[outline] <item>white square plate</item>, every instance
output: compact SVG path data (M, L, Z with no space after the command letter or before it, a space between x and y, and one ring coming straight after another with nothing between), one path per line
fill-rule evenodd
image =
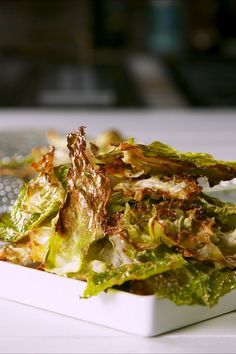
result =
M234 291L224 296L217 305L212 308L207 308L203 306L177 306L169 300L159 299L155 295L145 296L136 295L116 290L110 290L99 295L88 299L84 299L80 298L86 285L84 282L72 279L60 277L49 273L5 262L0 261L0 276L1 280L0 297L72 317L131 333L143 336L153 336L217 316L232 311L236 309L236 294Z

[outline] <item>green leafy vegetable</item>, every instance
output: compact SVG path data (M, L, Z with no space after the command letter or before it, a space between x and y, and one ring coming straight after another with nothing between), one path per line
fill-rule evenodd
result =
M154 260L141 263L126 264L116 268L112 266L106 266L104 271L100 272L93 272L91 271L88 275L88 284L86 288L84 293L84 297L87 297L95 295L104 290L110 288L115 285L121 285L125 282L136 279L145 279L156 274L165 272L171 269L176 269L183 266L185 262L181 256L176 254L165 253L160 257L155 254Z
M22 264L26 266L37 267L41 266L44 262L47 254L49 245L49 241L54 231L54 226L55 222L54 218L50 224L43 225L28 232L27 236L23 239L18 242L14 243L6 244L0 248L0 259L12 262L18 264Z
M175 199L179 199L183 200L187 199L191 199L200 194L201 188L196 181L190 178L166 178L163 180L156 176L144 179L140 179L137 181L125 181L117 184L114 188L116 190L123 190L124 195L127 197L131 197L138 201L142 200L146 195L148 195L154 198L162 196Z
M133 292L143 294L151 294L155 293L158 297L167 298L179 305L193 305L198 304L206 306L212 306L218 303L220 297L221 297L230 291L236 289L236 272L228 269L217 269L201 264L195 262L193 263L189 263L179 268L156 275L141 282L139 281L134 281L131 285L130 291Z
M90 244L104 236L103 224L106 220L106 206L110 193L110 182L108 177L101 171L93 167L86 154L86 142L83 128L81 127L77 134L70 134L68 137L68 146L70 153L71 165L68 175L68 187L69 189L65 203L59 214L59 218L56 227L56 231L50 242L50 247L48 256L46 261L45 270L59 274L65 274L79 271L83 257L87 252Z
M9 212L0 217L0 237L5 243L0 250L0 259L41 269L59 275L87 281L84 297L94 296L105 290L113 287L140 294L152 294L169 299L179 305L195 305L212 306L218 302L219 298L236 287L236 206L230 203L226 203L203 193L199 178L204 177L212 187L222 180L229 180L236 177L236 162L217 161L210 154L182 152L157 141L149 145L135 144L133 140L124 141L121 135L115 131L108 131L86 144L85 132L82 126L77 132L69 134L67 140L68 154L64 137L52 134L48 137L56 146L56 159L53 148L37 163L33 162L32 166L39 174L23 185L16 202ZM0 175L7 169L22 174L29 167L29 161L24 160L21 165L0 166Z
M200 198L200 202L204 208L205 212L208 216L213 217L219 222L221 226L223 231L227 231L234 230L236 227L236 205L231 203L222 202L219 200L215 198L205 195L204 194L202 198Z
M215 160L211 155L202 153L181 152L165 144L156 141L149 145L133 144L126 142L121 143L120 145L104 155L97 155L97 159L102 162L109 173L123 177L130 171L130 167L132 167L133 173L138 173L155 175L160 176L192 176L196 177L207 176L210 186L214 186L223 180L230 180L236 177L236 162L227 162Z
M54 151L52 148L49 153L45 154L38 163L34 163L34 168L40 173L37 177L31 180L26 184L24 184L14 205L8 214L3 215L0 219L0 238L4 241L8 241L15 242L26 236L29 231L41 225L44 221L52 219L62 207L64 202L65 191L61 184L58 180L54 173L53 161Z

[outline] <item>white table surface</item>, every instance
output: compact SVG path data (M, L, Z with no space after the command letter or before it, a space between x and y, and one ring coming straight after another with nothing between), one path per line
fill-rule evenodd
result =
M236 312L228 314L206 321L166 334L151 338L143 338L85 322L13 302L0 298L0 353L236 353ZM78 126L83 125L87 126L89 135L94 135L106 128L115 127L120 129L128 135L136 137L139 142L148 143L155 139L174 145L179 149L197 151L206 151L214 154L217 158L228 159L236 159L236 111L219 110L215 111L141 111L97 112L80 111L76 112L68 111L23 111L1 110L0 115L0 131L33 128L47 129L51 128L68 132L75 130Z

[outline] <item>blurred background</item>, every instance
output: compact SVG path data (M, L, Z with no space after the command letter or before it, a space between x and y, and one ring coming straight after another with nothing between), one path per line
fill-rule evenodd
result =
M0 107L18 107L103 108L127 108L204 107L236 107L236 0L230 0L8 0L0 0Z

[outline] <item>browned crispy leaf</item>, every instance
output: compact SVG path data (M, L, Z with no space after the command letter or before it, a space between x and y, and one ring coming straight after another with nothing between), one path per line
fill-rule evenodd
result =
M68 186L69 190L66 201L60 212L58 221L56 225L56 232L51 241L50 248L46 264L46 269L61 274L78 271L81 264L81 258L86 255L88 249L91 244L104 236L103 224L106 222L106 206L110 193L110 179L104 172L92 165L88 158L86 151L86 142L84 129L82 126L76 134L69 134L68 139L68 146L72 165L68 174Z
M146 196L150 196L154 198L159 197L178 199L185 200L189 200L197 197L201 193L202 189L199 185L196 180L190 177L166 177L161 179L156 176L145 179L140 179L137 181L130 180L121 182L114 187L115 190L122 190L125 197L132 197L135 201L140 201Z

